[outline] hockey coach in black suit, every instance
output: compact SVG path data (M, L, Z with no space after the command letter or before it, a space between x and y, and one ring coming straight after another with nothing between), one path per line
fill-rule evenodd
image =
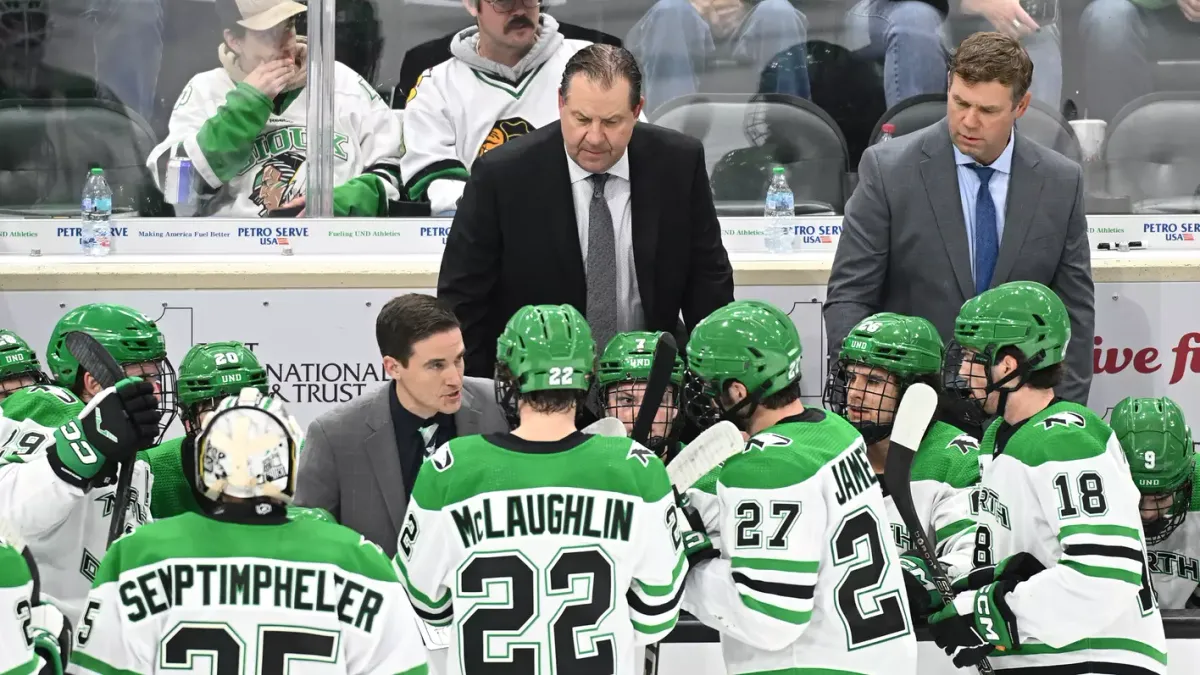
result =
M439 275L438 297L460 319L466 346L466 373L473 376L492 377L498 337L511 314L526 304L572 304L585 315L600 346L618 332L633 330L675 331L681 314L688 330L711 312L733 300L733 274L721 237L701 143L687 135L636 121L644 105L639 67L627 49L596 43L576 53L565 66L559 97L560 120L492 150L474 164L447 241Z

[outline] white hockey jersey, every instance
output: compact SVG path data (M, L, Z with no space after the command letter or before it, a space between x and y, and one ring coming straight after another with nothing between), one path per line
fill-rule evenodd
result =
M305 193L307 182L307 89L300 89L270 100L249 85L235 82L222 67L195 75L181 93L170 119L168 136L152 151L147 163L161 190L168 161L182 146L202 184L198 216L259 217ZM379 177L389 200L399 199L400 122L378 93L347 65L334 63L334 183L336 187L367 173ZM370 204L366 215L378 215ZM335 191L335 205L341 205Z
M1034 555L1047 569L1018 584L1006 599L1016 619L1020 647L988 656L994 669L1084 669L1070 672L1116 672L1167 673L1167 648L1160 614L1151 589L1139 510L1140 495L1133 482L1125 455L1114 433L1098 416L1083 406L1061 400L1012 428L997 420L986 431L979 447L982 455L993 458L985 467L973 502L979 506L979 529L993 545L992 557L997 562L1022 551Z
M40 659L35 655L33 645L28 634L32 613L31 599L34 585L32 574L25 559L19 550L0 537L0 607L5 611L0 611L0 673L31 674L40 671Z
M720 632L726 672L730 675L771 672L849 672L863 674L912 675L917 672L917 650L898 553L892 544L885 506L861 436L846 420L825 411L812 407L753 436L744 451L725 462L717 483L722 558L700 563L688 577L682 606L704 624Z
M158 521L116 541L100 568L77 632L77 644L69 672L92 675L135 674L144 675L186 672L328 675L425 675L427 669L412 610L394 569L380 548L346 526L315 520L288 520L284 506L254 503L210 517L189 513Z
M1149 560L1152 573L1153 586L1161 609L1175 610L1188 608L1190 603L1194 608L1200 601L1200 466L1193 477L1193 494L1188 513L1183 522L1164 540L1149 547Z
M475 159L508 141L559 119L558 91L566 62L589 42L565 39L558 31L558 22L543 12L539 40L527 56L512 69L483 58L476 51L478 28L468 28L456 35L451 45L453 57L422 74L408 96L404 116L404 155L400 162L408 198L416 201L427 195L434 215L452 209L463 191L468 172Z
M641 675L644 663L640 646L662 640L676 624L687 565L682 548L681 516L664 466L654 453L629 439L576 433L558 442L527 442L509 434L460 437L442 446L427 460L418 475L395 558L418 616L434 625L453 625L446 674L478 675L510 670L547 675L573 675L591 672L619 675Z
M47 454L55 452L55 429L40 426L31 420L16 422L0 416L0 438L13 440L0 450L0 517L19 530L39 568L43 601L53 602L73 624L77 624L89 589L106 550L109 527L115 499L115 480L86 491L64 482L51 467ZM126 519L127 532L148 521L152 478L148 464L139 458L135 465Z

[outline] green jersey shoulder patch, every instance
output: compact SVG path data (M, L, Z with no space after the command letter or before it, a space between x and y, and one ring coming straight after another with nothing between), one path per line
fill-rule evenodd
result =
M935 421L924 436L915 457L911 472L911 480L916 481L925 480L941 482L956 488L965 488L979 482L979 462L980 442L972 436L952 425L939 421Z
M728 459L720 472L719 482L727 487L757 489L775 489L798 484L808 480L853 445L863 443L861 435L851 424L838 415L811 407L803 413L809 419L799 420L786 420L754 435L743 452Z

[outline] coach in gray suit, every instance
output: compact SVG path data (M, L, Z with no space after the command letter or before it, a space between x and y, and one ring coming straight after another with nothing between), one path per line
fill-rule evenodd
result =
M956 53L950 68L947 118L927 128L868 149L861 159L858 185L846 206L843 229L831 272L824 311L829 349L835 355L844 337L861 320L881 310L920 316L932 321L946 341L952 338L956 314L966 300L993 286L1016 280L1038 281L1059 294L1070 314L1072 334L1067 356L1068 373L1056 392L1068 400L1086 403L1092 372L1094 299L1081 170L1078 164L1016 132L1013 125L1029 105L1033 65L1019 42L999 33L978 33L965 40Z
M376 333L385 369L394 381L316 419L310 424L300 457L295 502L299 506L324 508L332 513L338 521L382 547L389 556L395 555L399 530L416 477L427 454L456 436L509 431L502 410L496 402L492 380L463 376L465 347L457 319L431 296L410 293L387 302L377 320Z

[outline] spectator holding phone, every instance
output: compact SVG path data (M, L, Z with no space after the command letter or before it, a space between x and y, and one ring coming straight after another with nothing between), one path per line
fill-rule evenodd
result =
M221 66L193 77L179 97L170 120L168 137L153 150L147 163L162 187L170 158L183 155L191 160L200 197L198 215L261 217L277 212L302 214L305 202L307 141L306 122L307 43L295 32L296 17L307 9L294 0L217 0L216 8L224 29L224 39L217 51ZM334 215L368 217L386 214L388 201L399 199L399 172L400 124L382 98L357 73L339 62L334 67Z

